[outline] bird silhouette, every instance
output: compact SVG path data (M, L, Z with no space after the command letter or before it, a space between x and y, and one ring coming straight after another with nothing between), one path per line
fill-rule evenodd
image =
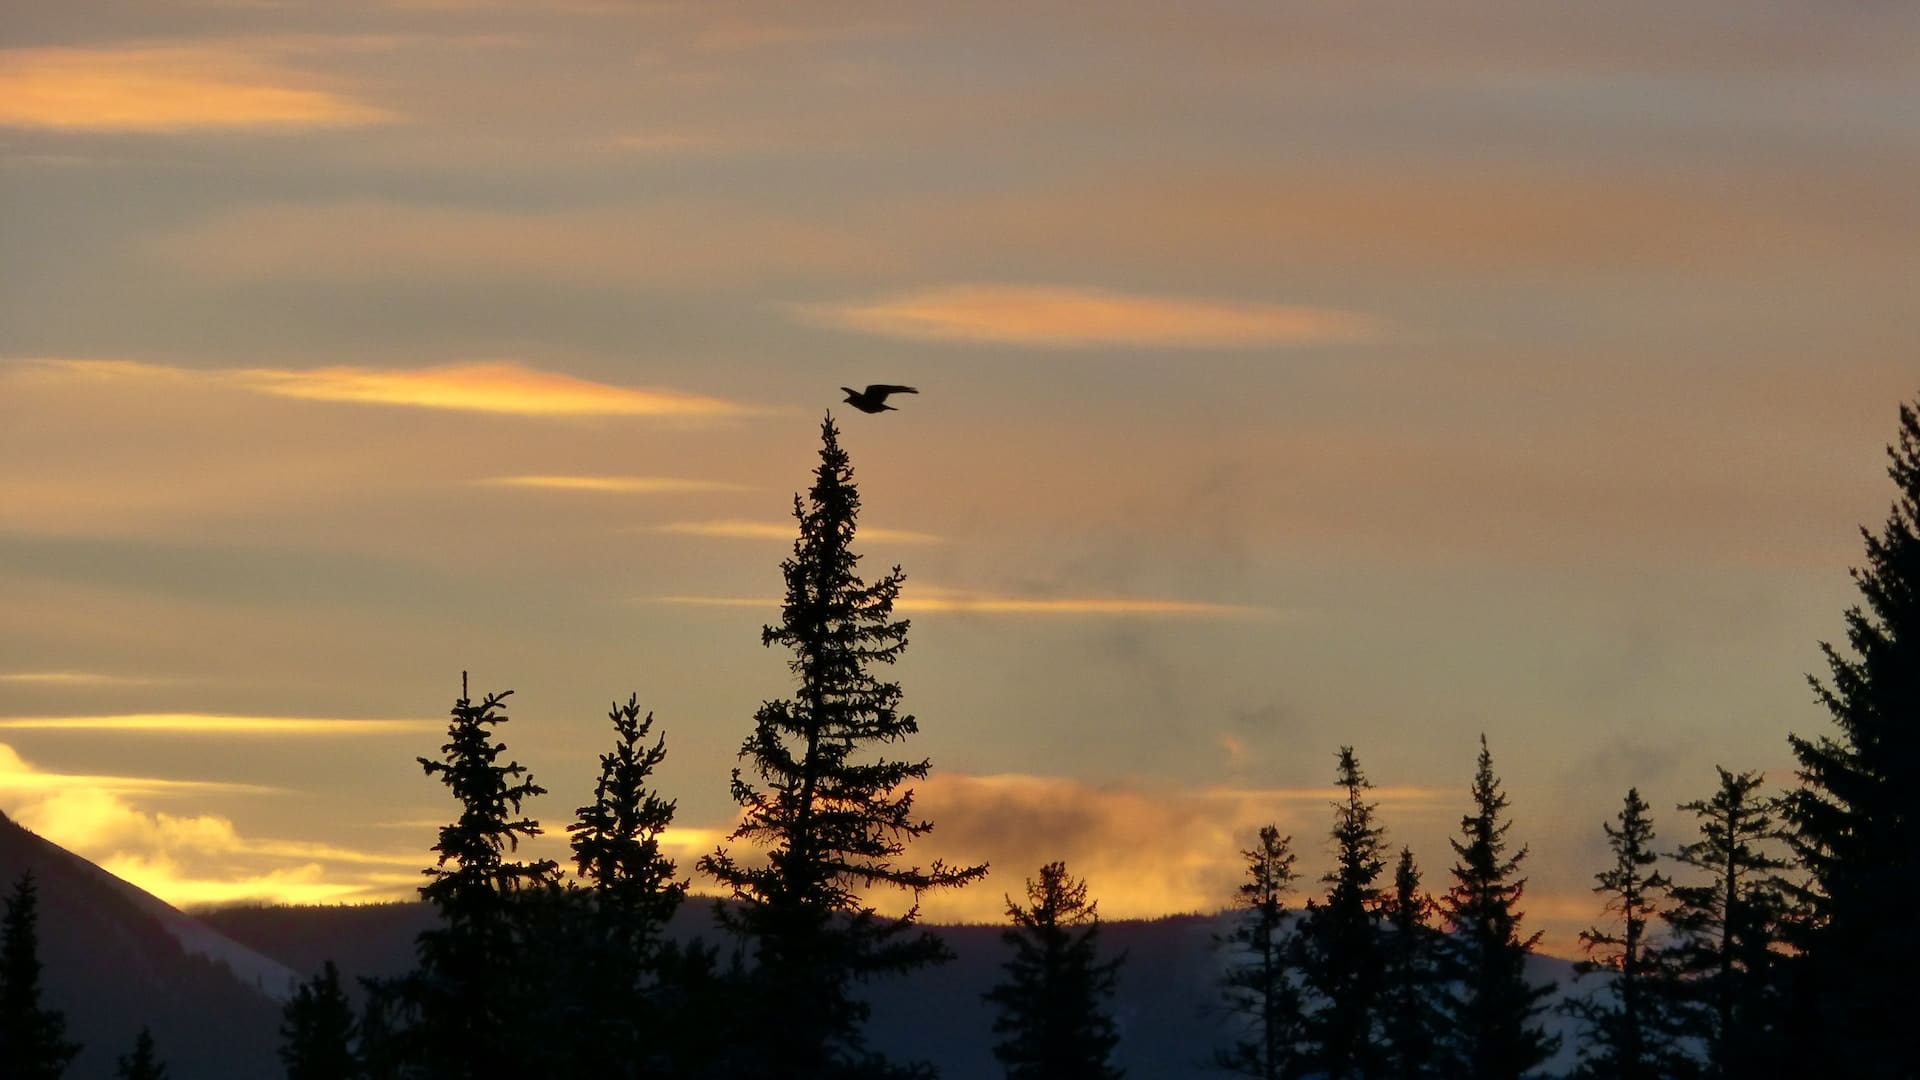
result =
M897 393L918 393L917 389L909 386L878 384L870 384L861 392L845 386L840 388L847 393L846 402L866 413L873 414L885 411L898 411L893 407L885 403L888 396Z

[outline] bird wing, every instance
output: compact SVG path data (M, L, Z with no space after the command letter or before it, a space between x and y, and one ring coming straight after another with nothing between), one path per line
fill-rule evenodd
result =
M865 396L881 399L892 393L918 393L917 389L910 386L879 384L871 384L865 388Z

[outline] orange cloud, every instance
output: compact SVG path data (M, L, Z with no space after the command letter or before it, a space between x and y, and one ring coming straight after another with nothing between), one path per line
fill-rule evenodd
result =
M586 415L670 416L703 418L742 413L742 407L714 398L667 390L630 388L605 384L503 362L448 365L417 369L377 369L342 367L301 370L249 369L234 374L265 393L318 400L384 404L539 416Z
M777 540L791 542L796 536L796 524L730 519L708 521L676 522L654 527L650 531L680 535L728 539ZM859 538L883 542L910 544L945 543L944 538L929 533L873 527L862 525L858 531Z
M1094 784L1063 777L1011 774L977 776L937 772L916 788L916 810L935 822L935 831L913 844L907 855L922 866L934 858L965 865L989 862L992 876L978 887L921 897L924 917L939 922L998 922L1004 914L1003 893L1018 892L1021 880L1047 861L1062 859L1088 881L1108 918L1146 918L1181 912L1210 912L1230 906L1243 869L1238 851L1249 846L1260 827L1271 822L1295 836L1303 878L1295 904L1317 893L1321 836L1339 790L1330 787L1184 790L1128 784ZM1408 788L1377 789L1371 794L1389 816L1401 820L1434 813L1457 796L1450 790ZM897 912L907 900L876 892L871 901Z
M292 736L400 734L434 729L438 722L415 720L291 717L256 717L216 714L168 713L92 716L30 717L0 717L0 729L83 730L181 734L282 735Z
M28 362L27 371L106 381L141 379L222 383L274 396L321 401L387 405L542 417L565 416L642 416L687 419L706 419L747 414L750 408L718 398L665 389L629 387L597 382L506 361L476 362L417 368L330 367L306 369L265 368L198 370L133 361L59 359Z
M633 494L671 494L752 490L748 486L724 482L665 477L538 475L521 475L488 478L477 482L486 485L589 492Z
M1132 346L1230 348L1339 343L1365 340L1376 333L1371 321L1350 312L1310 307L1172 299L1066 287L964 285L922 291L868 303L797 307L800 317L821 325L890 337L1055 347Z
M393 119L389 112L316 87L311 78L263 64L253 56L210 47L127 47L119 48L31 48L0 51L0 126L86 131L165 132L202 129L340 127L364 125Z
M310 903L399 898L411 895L419 875L399 869L423 866L420 855L360 851L333 844L244 837L230 819L214 815L180 815L144 810L131 799L214 793L267 793L270 789L212 782L52 773L35 767L0 742L0 809L24 826L173 904L256 900L283 903Z

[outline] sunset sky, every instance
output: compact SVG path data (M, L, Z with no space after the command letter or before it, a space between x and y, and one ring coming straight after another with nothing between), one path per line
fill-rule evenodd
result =
M1530 854L1529 922L1561 953L1593 918L1606 821L1638 784L1667 848L1692 832L1673 805L1711 793L1715 763L1790 779L1785 733L1827 724L1805 681L1855 595L1846 574L1892 497L1881 450L1920 383L1920 7L1782 0L1616 3L630 3L617 0L24 0L0 25L0 811L175 903L407 897L452 801L413 759L436 751L464 669L478 691L514 688L505 741L552 794L530 805L557 856L610 736L607 705L635 691L666 734L683 869L730 827L727 775L758 703L790 691L784 654L761 647L825 411L834 410L864 498L864 568L904 565L911 647L896 672L935 770L920 799L937 829L917 855L992 862L988 882L925 905L934 919L992 919L1042 862L1063 857L1112 918L1224 907L1259 824L1293 833L1307 882L1325 870L1335 752L1354 745L1390 831L1441 889L1483 731ZM883 416L854 413L837 386L917 385Z

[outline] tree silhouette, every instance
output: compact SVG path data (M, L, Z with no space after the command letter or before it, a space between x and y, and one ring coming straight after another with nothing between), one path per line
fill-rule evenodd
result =
M1437 936L1432 924L1437 905L1421 888L1421 875L1410 849L1402 847L1396 864L1393 889L1383 900L1381 910L1386 929L1382 949L1382 983L1379 1008L1386 1076L1404 1080L1425 1080L1439 1075L1440 1014L1437 999L1440 989L1438 975Z
M22 1080L57 1080L80 1047L65 1040L65 1015L42 1006L40 982L42 967L38 952L37 913L37 889L30 871L20 877L6 902L4 920L0 924L0 1076Z
M1855 1076L1920 1076L1920 1042L1911 1030L1908 985L1920 965L1920 921L1913 912L1920 893L1920 630L1920 403L1900 406L1898 441L1887 449L1897 496L1879 537L1862 528L1867 564L1850 572L1865 603L1844 613L1850 656L1823 642L1831 684L1809 679L1839 731L1809 739L1790 735L1801 782L1784 807L1794 851L1813 879L1802 897L1810 910L1796 941L1808 959L1812 986L1806 994L1822 1025L1815 1060L1858 1062Z
M882 917L861 892L887 886L914 893L965 885L985 874L985 867L907 866L899 863L908 842L933 828L915 815L911 782L926 780L929 761L888 759L880 752L917 732L916 719L899 711L901 687L874 677L874 666L894 664L906 646L907 621L893 619L893 606L905 577L898 567L869 585L856 574L859 556L851 549L861 500L830 414L823 423L820 461L806 499L793 500L800 531L791 556L781 564L786 588L781 623L763 628L762 644L786 647L797 686L794 697L764 702L740 753L752 771L733 770L732 793L744 814L729 840L764 849L767 861L741 860L722 847L698 863L743 905L722 911L722 918L753 945L757 991L750 999L754 1045L740 1048L761 1058L738 1066L742 1075L770 1073L796 1078L829 1075L863 1062L875 1070L882 1065L865 1051L860 1029L869 1009L849 993L854 980L938 963L950 955L938 939L917 926L917 903L902 918Z
M552 910L558 867L552 860L520 861L507 858L521 840L541 833L538 822L522 815L523 800L546 793L517 761L497 764L507 747L494 739L493 728L509 720L501 705L512 691L488 695L477 705L467 696L464 676L461 696L455 705L441 759L418 758L426 774L445 782L462 808L458 819L439 830L437 865L424 871L432 880L419 891L438 911L443 925L420 934L417 950L420 968L405 986L408 1003L417 1019L406 1040L408 1059L435 1077L458 1078L510 1075L520 1068L536 1071L545 1051L526 1031L550 1004L550 980L535 969L551 959L527 947L533 925Z
M1283 900L1296 878L1290 837L1282 837L1273 824L1260 828L1257 847L1242 852L1248 874L1237 890L1237 906L1244 909L1216 942L1233 956L1219 983L1224 1010L1235 1019L1244 1034L1227 1048L1216 1051L1214 1061L1218 1068L1263 1080L1277 1080L1300 1075L1301 1000L1291 976L1288 939L1284 936L1286 915Z
M992 1050L1005 1069L1008 1080L1112 1080L1122 1074L1108 1060L1119 1039L1103 1002L1113 995L1122 959L1099 960L1097 902L1088 900L1086 883L1069 877L1063 861L1043 865L1039 880L1027 879L1025 905L1007 896L1007 913L1012 925L1002 936L1013 952L1005 966L1007 978L985 996L999 1008L992 1032L1002 1038Z
M648 1076L678 1074L673 1049L690 1016L668 1014L669 995L658 992L663 929L684 898L687 886L676 878L676 864L661 851L661 838L674 819L675 805L647 786L653 771L665 758L664 735L647 742L654 721L651 713L641 719L636 694L624 705L615 704L608 714L616 735L613 748L600 756L601 768L592 803L577 809L575 822L568 828L577 874L588 886L574 897L576 904L566 925L571 936L559 943L572 967L561 992L578 1003L568 1021L573 1067L583 1074Z
M1587 1024L1577 1076L1594 1080L1652 1080L1684 1074L1691 1061L1678 1051L1677 1038L1681 1034L1655 952L1649 949L1649 930L1672 883L1654 868L1660 856L1652 847L1654 833L1648 807L1635 788L1628 789L1617 824L1601 824L1615 861L1596 876L1595 892L1606 896L1603 911L1618 918L1610 928L1592 927L1579 933L1588 958L1575 965L1576 978L1600 972L1610 978L1598 995L1569 1002L1567 1011Z
M118 1057L115 1075L119 1080L167 1080L168 1072L165 1065L158 1060L153 1039L149 1030L143 1027L138 1034L134 1048L130 1056Z
M1535 1022L1552 987L1527 983L1523 963L1541 936L1518 937L1525 880L1515 876L1528 851L1525 845L1508 857L1506 836L1512 822L1503 818L1508 802L1493 771L1490 752L1483 734L1472 792L1476 811L1461 818L1462 839L1449 841L1458 859L1452 868L1454 883L1439 905L1451 931L1445 945L1443 971L1459 985L1457 993L1441 1000L1447 1023L1447 1074L1475 1080L1518 1080L1552 1055L1557 1044Z
M350 1002L341 988L337 966L329 959L320 973L301 983L283 1008L282 1041L278 1054L286 1068L288 1080L352 1080L360 1075L360 1066L352 1048L358 1029Z
M1330 1080L1376 1076L1381 1069L1380 1044L1375 1028L1382 973L1380 914L1382 895L1377 883L1384 868L1384 828L1374 822L1375 805L1364 798L1372 785L1365 777L1350 746L1340 747L1335 781L1345 794L1334 804L1335 818L1332 833L1336 864L1321 880L1330 887L1323 904L1308 903L1299 934L1299 964L1308 993L1309 1011L1304 1025L1307 1050L1312 1067Z
M1698 818L1700 837L1672 854L1676 862L1707 874L1705 881L1672 887L1675 906L1664 915L1675 939L1663 956L1674 966L1692 1015L1686 1031L1707 1044L1710 1064L1721 1075L1765 1075L1774 1053L1772 1025L1781 956L1777 953L1785 904L1774 872L1788 866L1764 847L1779 834L1771 813L1772 802L1755 794L1764 778L1753 772L1734 774L1716 766L1720 784L1713 797L1680 805Z

